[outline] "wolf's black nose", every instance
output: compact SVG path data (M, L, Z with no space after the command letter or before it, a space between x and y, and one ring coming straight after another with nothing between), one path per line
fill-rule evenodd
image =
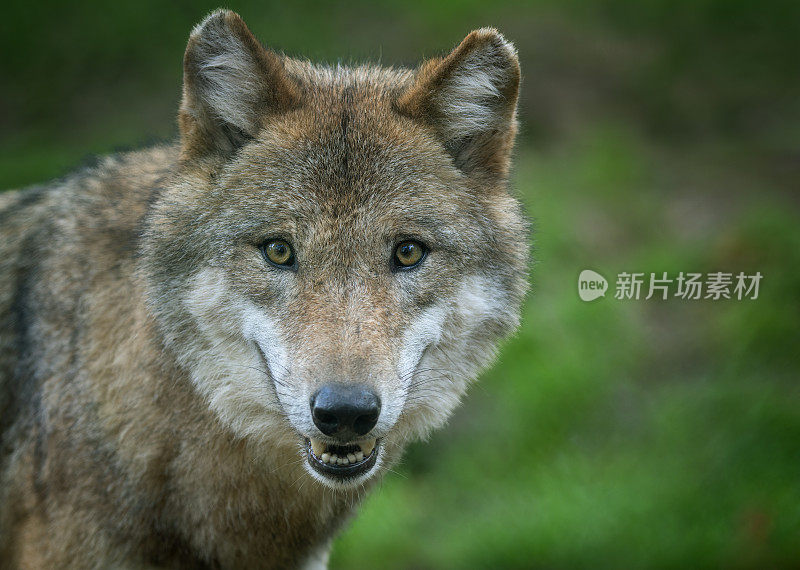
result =
M374 392L365 386L361 385L330 384L324 386L311 397L311 410L313 421L322 433L329 436L335 436L343 440L350 440L366 434L376 425L381 407L380 399Z

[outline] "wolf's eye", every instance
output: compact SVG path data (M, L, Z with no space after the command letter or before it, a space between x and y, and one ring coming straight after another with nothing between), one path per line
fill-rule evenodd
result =
M262 245L261 249L267 261L277 266L284 268L291 268L294 264L294 254L290 244L283 240L276 239L268 241Z
M397 269L407 269L418 265L424 258L427 251L424 245L416 241L410 240L401 243L396 247L394 258L394 264Z

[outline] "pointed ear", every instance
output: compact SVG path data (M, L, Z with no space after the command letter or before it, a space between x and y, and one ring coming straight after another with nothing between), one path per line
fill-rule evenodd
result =
M281 56L263 47L236 13L218 9L192 30L184 57L184 85L179 117L183 154L185 158L213 153L227 155L233 152L245 142L256 135L264 119L273 114L284 112L299 105L300 89L285 72Z
M478 168L503 177L507 175L516 129L516 107L520 77L519 64L515 48L494 28L484 28L472 32L447 57L428 61L420 67L412 84L396 101L396 108L403 114L431 125L453 157L455 165L467 173Z

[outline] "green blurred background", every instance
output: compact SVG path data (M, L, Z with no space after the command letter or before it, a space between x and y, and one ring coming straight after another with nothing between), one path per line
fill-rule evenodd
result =
M354 523L334 544L333 568L800 568L800 150L800 2L709 0L466 2L412 0L395 3L229 2L264 42L292 54L330 62L372 60L398 65L449 50L472 28L493 24L518 45L523 71L521 130L514 181L535 226L532 286L521 329L470 394L447 428L411 448L404 461L366 502ZM179 100L182 52L189 30L217 3L140 1L115 3L69 2L7 5L0 31L0 188L17 187L62 175L88 155L175 137L174 115ZM618 272L741 271L765 275L755 301L616 300L611 296L586 304L577 295L577 274L587 267L613 280Z

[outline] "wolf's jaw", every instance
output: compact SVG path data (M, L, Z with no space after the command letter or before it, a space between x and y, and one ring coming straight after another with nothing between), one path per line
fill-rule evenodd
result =
M378 442L375 438L346 445L327 444L315 438L307 438L306 445L309 465L319 474L339 482L344 482L368 473L375 466L379 450Z

